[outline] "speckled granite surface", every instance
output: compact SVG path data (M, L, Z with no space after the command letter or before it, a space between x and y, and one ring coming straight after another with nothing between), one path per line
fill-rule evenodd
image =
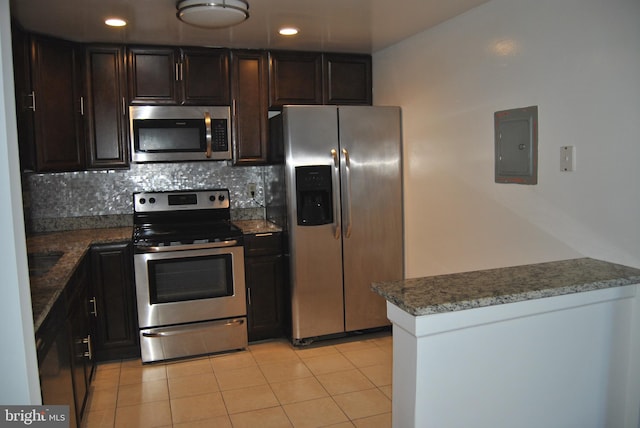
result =
M29 254L36 253L44 253L63 252L62 256L52 268L48 270L46 274L30 277L33 316L35 331L39 328L55 302L62 293L65 287L82 258L93 244L128 241L132 236L132 227L118 227L114 228L95 228L63 231L39 234L27 238L27 249ZM241 228L245 234L279 232L283 229L266 220L233 220L234 224Z
M27 249L29 254L40 253L63 252L62 256L46 274L30 277L32 305L35 331L37 331L46 317L56 300L61 294L79 263L92 244L119 242L130 240L132 236L132 227L123 227L121 228L87 229L41 234L27 238Z
M44 218L35 218L31 219L30 230L35 233L57 232L84 229L98 229L109 228L132 227L133 223L133 214L127 214L125 215L108 215L92 216L70 217Z
M640 269L588 258L568 260L435 276L390 282L375 283L371 286L373 290L395 305L412 315L417 316L456 311L587 291L636 284L640 284Z
M233 224L234 224L242 230L244 234L269 233L281 232L282 228L273 223L266 220L232 220Z

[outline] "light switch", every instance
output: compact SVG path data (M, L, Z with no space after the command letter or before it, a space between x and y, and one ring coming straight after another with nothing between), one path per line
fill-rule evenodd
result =
M575 170L575 146L562 146L561 149L560 167L561 171L568 172Z

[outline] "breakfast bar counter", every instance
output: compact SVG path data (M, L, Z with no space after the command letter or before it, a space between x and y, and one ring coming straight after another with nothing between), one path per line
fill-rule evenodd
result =
M493 427L500 426L537 427L639 427L640 415L640 269L588 258L569 260L417 278L373 284L371 289L387 299L387 316L393 324L394 349L393 386L393 427Z

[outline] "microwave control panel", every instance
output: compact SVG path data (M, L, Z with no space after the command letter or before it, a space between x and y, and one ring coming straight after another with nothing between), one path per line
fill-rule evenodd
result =
M212 145L212 151L226 151L229 149L228 136L227 132L228 126L226 119L211 119Z

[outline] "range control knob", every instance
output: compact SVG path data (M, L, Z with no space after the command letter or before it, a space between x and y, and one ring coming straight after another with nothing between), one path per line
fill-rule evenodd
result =
M149 199L149 203L154 204L156 201L156 199L152 197L150 198Z
M218 196L218 200L221 202L225 200L225 196L222 194L221 194Z
M139 201L140 204L144 204L146 203L146 199L144 198L140 198Z
M216 198L216 196L215 195L211 195L210 197L209 195L209 199L211 202L215 202Z

